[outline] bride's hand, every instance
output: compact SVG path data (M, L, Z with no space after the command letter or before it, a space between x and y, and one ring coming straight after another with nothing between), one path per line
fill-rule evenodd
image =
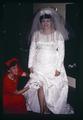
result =
M60 74L60 73L57 69L55 72L55 76L59 76Z
M30 70L30 73L33 73L33 68L31 66Z

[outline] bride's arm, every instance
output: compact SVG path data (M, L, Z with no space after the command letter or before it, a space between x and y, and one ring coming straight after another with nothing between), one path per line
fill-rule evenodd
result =
M36 50L36 46L35 37L35 33L32 38L32 41L30 46L29 55L28 66L29 70L30 68L32 72L34 58Z
M63 65L64 61L64 57L65 49L64 40L62 34L59 34L58 46L57 53L57 68L55 74L59 74L57 76L59 75L61 70L61 66Z

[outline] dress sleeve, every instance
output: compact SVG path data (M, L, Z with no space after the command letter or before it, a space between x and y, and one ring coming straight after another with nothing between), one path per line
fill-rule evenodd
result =
M28 67L29 68L33 66L33 62L36 51L36 44L35 40L36 34L34 33L32 38L32 42L30 48L29 54Z
M57 55L57 70L60 71L64 61L64 56L65 50L64 39L62 35L63 34L59 34L58 40L58 44Z

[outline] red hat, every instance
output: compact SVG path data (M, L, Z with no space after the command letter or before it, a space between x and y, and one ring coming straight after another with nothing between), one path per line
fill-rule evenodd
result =
M5 62L5 64L7 67L11 67L14 62L18 62L18 59L16 58L12 58L8 60Z

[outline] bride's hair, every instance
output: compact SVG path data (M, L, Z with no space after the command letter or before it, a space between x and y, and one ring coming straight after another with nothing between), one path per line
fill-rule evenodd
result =
M57 11L53 8L44 8L40 10L39 10L36 14L33 20L31 31L29 35L29 37L28 42L31 43L29 42L33 39L31 39L33 35L33 33L39 30L40 30L40 22L44 17L51 18L52 17L54 27L57 31L61 33L64 39L64 40L68 40L68 32L66 28L65 27L65 22L63 18L58 12L59 11Z
M45 15L41 15L39 19L40 19L40 21L41 23L43 19L51 19L53 17L49 14L43 14Z

